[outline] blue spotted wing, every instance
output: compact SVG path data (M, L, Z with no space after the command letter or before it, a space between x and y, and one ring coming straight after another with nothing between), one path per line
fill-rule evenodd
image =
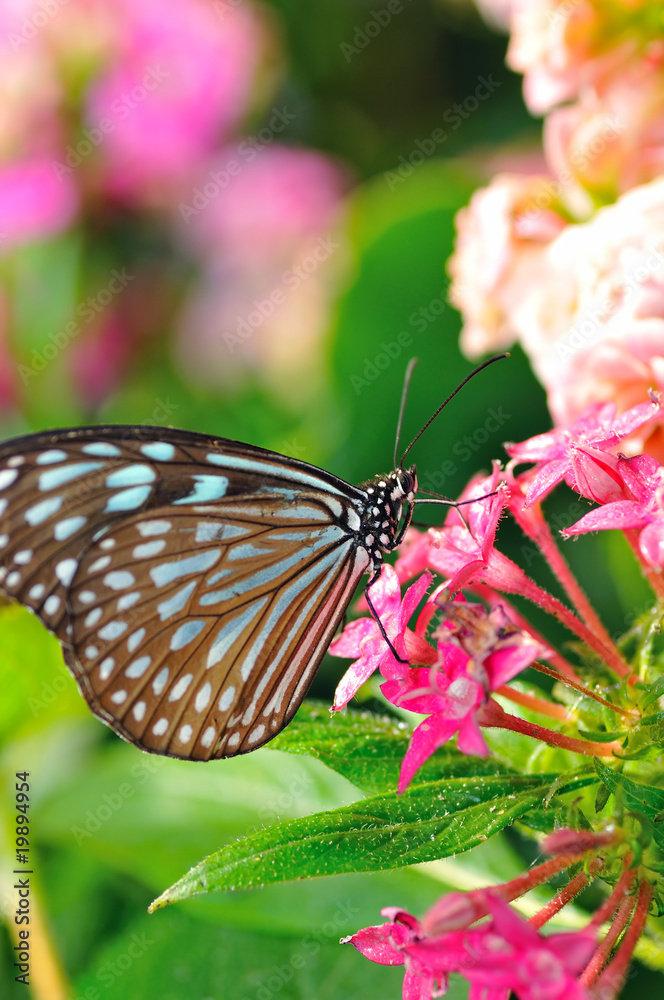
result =
M95 427L31 435L0 446L0 590L34 611L63 644L65 658L93 712L123 737L147 751L190 759L209 759L247 752L267 742L288 723L298 706L370 560L359 531L368 493L306 463L237 442L192 433L154 428Z

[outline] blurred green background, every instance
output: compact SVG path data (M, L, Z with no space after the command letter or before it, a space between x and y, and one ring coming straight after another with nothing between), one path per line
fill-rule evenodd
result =
M198 350L182 311L205 267L163 205L101 196L92 172L75 221L54 234L14 246L0 258L7 391L2 413L2 435L86 422L163 423L243 440L307 460L356 483L390 467L402 380L408 358L419 357L405 418L404 443L472 366L458 351L459 317L448 303L445 263L452 249L454 214L511 150L537 148L540 125L528 116L520 96L520 80L504 67L505 39L487 29L469 2L410 2L361 47L378 5L355 0L279 0L263 8L270 34L264 84L244 115L237 134L252 135L268 123L275 108L288 108L295 118L278 142L320 151L333 159L345 182L333 231L341 264L315 277L322 288L313 306L292 307L287 328L278 330L279 360L227 350L220 333L212 346L218 365L211 377L185 361ZM216 847L262 826L352 801L361 793L316 762L263 749L247 757L204 766L146 756L121 742L90 716L46 630L20 609L7 607L0 618L0 724L3 809L11 802L15 771L31 771L35 898L67 986L63 994L34 986L37 997L144 998L189 1000L400 997L401 971L372 966L337 939L378 919L381 906L400 905L420 914L446 887L506 878L521 871L524 859L514 838L495 838L488 847L429 872L414 871L303 882L188 903L148 918L145 909L154 896ZM549 426L544 394L518 348L510 359L484 373L457 398L413 450L421 485L455 497L473 474L503 455L501 443L530 436ZM121 364L92 341L87 356L75 342L25 381L14 376L68 322L89 291L102 288L114 268L138 275ZM648 602L648 592L617 542L584 537L569 549L571 561L615 634ZM25 986L15 984L11 940L0 931L0 994L7 999L26 996ZM556 588L515 531L502 530L506 547L545 587ZM327 657L313 694L329 701L344 664ZM495 81L491 96L456 121L454 107L474 93L480 77ZM565 494L548 505L559 528L569 523L576 498ZM5 812L2 891L7 896L13 814ZM662 982L644 969L627 987L626 997ZM440 127L448 136L430 155L414 156ZM609 561L621 591L598 569ZM312 346L307 325L313 309L318 334ZM465 986L454 982L451 997L465 996ZM226 271L209 267L208 283ZM435 507L421 517L436 524Z

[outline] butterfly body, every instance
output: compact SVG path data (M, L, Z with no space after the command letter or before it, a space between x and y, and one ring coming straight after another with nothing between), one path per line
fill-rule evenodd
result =
M39 433L0 444L0 590L35 612L62 643L66 660L92 710L121 736L149 752L202 761L247 752L271 740L293 717L364 573L374 581L380 573L383 555L398 546L410 521L416 487L416 468L395 471L357 488L310 464L240 442L165 428L107 426Z

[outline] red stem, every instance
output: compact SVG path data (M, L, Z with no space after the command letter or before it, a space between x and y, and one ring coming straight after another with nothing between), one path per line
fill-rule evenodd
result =
M478 714L478 721L480 725L490 728L501 728L534 738L546 743L551 746L569 750L586 755L611 757L622 749L622 744L618 741L603 743L586 741L566 736L541 726L535 725L517 717L506 713L498 703L491 699L481 708Z
M494 568L500 577L501 589L520 594L546 610L560 621L600 656L615 673L622 677L631 677L634 681L638 680L613 643L606 645L565 605L531 580L521 571L519 567L500 553L493 551L489 561L489 569Z
M531 534L528 530L526 533L540 548L552 571L560 583L586 625L608 646L614 645L610 636L580 585L574 576L563 554L556 543L548 525L543 516L537 519L537 525Z
M567 904L578 895L589 882L589 876L593 877L602 869L602 862L596 858L589 865L589 873L583 871L579 873L551 900L536 914L528 922L537 929L541 928Z
M619 948L615 956L598 979L594 992L601 997L615 997L625 983L627 969L633 954L634 949L644 929L648 915L653 892L653 885L644 879L640 884L638 898L631 922L626 930Z
M561 721L569 721L573 714L563 706L517 690L505 685L495 690L494 693L502 696L514 702L539 713Z

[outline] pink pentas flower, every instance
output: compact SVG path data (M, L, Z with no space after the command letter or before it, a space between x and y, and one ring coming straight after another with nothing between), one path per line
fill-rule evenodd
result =
M72 223L78 210L78 195L73 182L68 178L56 179L50 159L43 157L0 165L0 254L18 245L32 241L45 239L60 232Z
M640 553L649 566L660 569L664 567L664 468L651 456L643 455L628 459L619 459L616 465L624 486L625 498L606 503L591 511L562 533L565 538L590 531L612 529L641 529L638 541Z
M500 516L509 498L509 492L503 482L503 477L499 463L495 462L492 474L488 477L473 477L459 499L464 502L476 497L476 502L466 503L459 508L452 508L442 529L431 529L429 535L431 539L427 565L446 578L449 592L453 593L477 580L507 590L513 589L512 569L514 565L495 549L495 536Z
M479 727L478 711L487 699L487 694L481 681L473 677L473 660L455 644L439 645L439 654L442 658L442 666L410 668L405 675L387 681L381 685L381 691L388 701L398 706L428 717L414 729L401 768L398 787L400 793L406 789L419 769L438 749L458 733L457 745L460 751L469 755L488 756L489 750Z
M524 670L539 658L549 658L552 654L550 650L512 622L502 605L498 604L488 609L482 604L469 602L458 597L454 601L444 600L439 597L436 604L445 612L446 618L434 635L440 642L453 641L472 658L473 664L472 672L474 677L482 683L486 693L495 691Z
M588 962L596 946L596 934L589 930L543 935L515 912L495 891L482 890L473 894L478 905L456 907L460 914L459 929L440 934L427 933L427 914L421 923L408 912L394 908L382 910L382 915L391 918L381 926L366 928L343 940L372 961L387 965L406 965L403 997L409 1000L431 1000L445 990L450 972L460 974L471 983L471 996L476 1000L505 998L511 989L520 1000L589 1000L589 994L579 985L577 978ZM472 926L485 913L492 919L478 926Z
M532 504L543 499L563 478L570 487L591 498L609 497L611 493L620 488L615 466L619 446L628 436L649 423L662 419L662 405L659 397L653 397L651 401L638 404L619 416L614 403L597 403L588 407L571 426L558 428L517 444L506 445L506 450L516 462L537 462L525 495L525 504Z
M417 938L421 932L419 921L408 912L395 907L382 909L381 914L390 920L379 926L365 928L341 940L342 944L350 943L365 957L378 964L393 966L406 964L405 947ZM430 1000L434 996L440 996L447 989L447 976L438 974L415 960L408 959L403 986L403 1000Z
M408 589L402 599L398 576L390 565L384 565L380 579L371 587L371 600L388 637L399 655L406 659L413 659L417 662L435 663L436 653L422 637L408 629L408 623L431 584L432 578L430 573L426 572ZM373 618L360 618L348 624L339 637L330 644L329 652L333 655L347 657L359 657L348 669L336 689L333 710L339 710L347 705L361 687L378 668L385 677L400 675L409 668L396 660L383 638L377 623Z
M472 984L475 997L483 996L485 991L512 990L520 1000L589 1000L589 995L576 980L596 949L596 936L592 931L568 932L543 936L495 893L487 890L484 895L491 918L487 923L461 931L453 931L437 938L416 940L404 946L405 954L425 966L459 973Z

